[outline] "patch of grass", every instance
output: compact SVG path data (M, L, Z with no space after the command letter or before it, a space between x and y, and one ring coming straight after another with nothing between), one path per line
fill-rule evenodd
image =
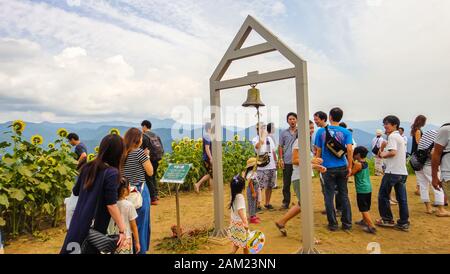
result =
M198 251L201 246L208 243L208 238L209 234L214 230L205 228L203 229L194 229L188 232L184 233L180 239L176 237L168 237L161 239L156 246L156 250L161 251L167 252L173 254L193 254Z

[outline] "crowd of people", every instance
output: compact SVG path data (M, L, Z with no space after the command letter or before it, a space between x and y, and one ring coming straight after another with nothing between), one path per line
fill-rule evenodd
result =
M158 164L164 153L163 145L159 137L151 131L152 124L146 120L141 123L142 130L135 128L130 128L125 134L123 138L117 134L110 134L103 138L98 149L96 158L92 162L87 162L87 147L80 140L79 136L74 133L68 135L69 143L73 146L77 156L79 173L71 198L66 201L67 213L66 223L68 231L60 253L72 253L74 244L78 245L83 253L98 252L97 248L86 248L93 243L86 243L86 239L95 231L103 235L116 235L118 248L114 253L125 254L145 254L149 251L151 230L150 213L151 205L157 205L159 201L156 178Z
M405 129L401 128L399 118L391 115L383 119L384 130L377 130L370 148L357 145L352 132L343 121L344 111L334 107L328 114L320 110L314 114L314 120L310 121L311 163L307 163L319 174L328 229L333 232L340 228L349 232L355 223L366 233L377 234L377 227L392 228L402 231L409 231L410 225L406 183L408 175L407 164L408 156L426 153L426 158L421 169L416 171L417 181L417 193L425 205L426 213L448 218L450 214L445 208L450 187L450 125L446 124L438 130L423 131L427 119L422 115L417 117L411 128L412 150L408 152L408 138L404 136ZM117 235L118 249L116 253L130 254L134 253L143 254L149 252L151 230L150 213L151 206L158 205L158 188L156 173L164 151L161 140L152 130L150 121L143 121L140 128L130 128L123 137L116 134L110 134L102 139L96 158L92 162L87 161L88 150L75 132L68 135L68 140L77 155L79 174L72 195L67 202L67 233L61 253L71 253L70 243L82 245L92 230L108 235ZM300 168L299 145L296 113L290 112L286 118L288 127L280 132L278 144L274 138L275 127L273 123L256 125L257 135L252 141L256 156L248 159L245 170L230 181L231 197L231 224L228 232L235 254L240 247L247 253L246 240L249 224L258 225L261 221L257 214L264 210L274 210L272 203L272 190L277 187L277 170L282 170L283 194L281 209L286 210L285 214L275 221L275 226L283 236L287 236L286 224L301 212L300 193ZM206 173L193 188L198 192L207 181L212 188L212 159L211 124L207 123L204 128L202 157ZM375 163L375 176L383 176L377 197L379 218L372 220L371 209L373 188L368 160L369 154L373 154ZM357 204L362 219L353 223L348 184L350 177L354 177ZM399 209L399 218L395 220L391 208L396 203ZM298 202L291 204L292 187ZM434 204L430 202L429 193L430 187L434 194Z
M438 130L422 131L426 123L426 117L421 115L416 118L411 129L412 150L408 153L408 139L398 117L390 115L383 119L384 131L378 129L370 147L358 146L353 137L352 132L342 120L344 113L341 108L333 108L328 115L322 111L314 113L314 122L310 121L311 147L311 168L318 171L321 184L329 231L333 232L339 230L339 216L342 230L350 231L355 223L366 233L377 234L377 227L394 229L406 232L410 230L410 222L406 184L408 176L407 162L409 156L416 157L423 155L423 167L416 169L417 185L416 194L420 196L425 205L427 214L434 214L438 217L450 217L449 213L445 208L450 190L450 124L445 124ZM289 210L274 224L283 236L287 236L286 224L301 212L300 199L300 186L301 180L299 172L299 156L297 118L296 113L288 113L287 118L288 128L280 132L278 147L264 124L257 125L258 136L252 140L257 157L248 160L246 168L242 175L236 175L230 183L231 195L230 209L231 213L231 222L229 230L229 237L233 245L232 253L236 253L240 247L248 254L245 242L250 224L258 225L261 221L257 213L263 209L259 206L262 201L261 192L265 192L264 207L266 211L275 209L270 203L272 190L276 180L276 164L283 172L283 197L281 209ZM370 152L374 156L375 166L375 176L383 176L378 192L378 210L379 218L372 219L371 209L373 188L368 160ZM357 205L362 219L353 223L352 213L348 189L348 182L353 175L355 184ZM292 186L299 202L290 209ZM396 221L390 205L398 205L400 215ZM429 192L431 187L434 193L434 204L430 203ZM246 187L248 211L243 193ZM266 154L269 158L269 163L265 163L264 158ZM314 123L319 129L316 133Z

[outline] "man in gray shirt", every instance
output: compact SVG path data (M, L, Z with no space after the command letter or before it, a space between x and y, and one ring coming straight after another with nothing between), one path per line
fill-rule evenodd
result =
M296 139L298 134L297 129L297 113L290 112L287 116L287 123L289 124L289 128L281 132L279 139L279 150L278 148L279 156L279 161L278 166L283 169L283 194L282 209L288 209L291 201L291 185L293 169L292 161L292 157L293 145Z

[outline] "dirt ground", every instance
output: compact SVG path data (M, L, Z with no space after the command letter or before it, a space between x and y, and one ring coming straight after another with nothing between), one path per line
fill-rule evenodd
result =
M353 231L349 233L341 231L330 233L326 227L327 223L326 216L320 213L324 209L323 198L318 180L314 179L314 214L316 238L322 242L316 247L322 254L368 254L368 243L379 243L381 253L392 254L450 253L450 218L440 218L425 213L425 207L421 202L419 196L414 195L416 178L411 176L408 181L407 187L411 220L411 228L409 233L380 228L376 236L364 233L359 227L354 226ZM281 217L286 212L278 209L281 205L282 193L281 189L275 189L272 203L277 210L271 211L264 211L259 215L262 221L260 225L253 225L250 229L258 229L265 233L267 242L263 252L267 254L289 254L295 252L301 245L301 222L300 217L295 218L287 225L288 237L282 237L274 225L274 221ZM213 227L213 193L206 190L197 195L193 193L184 193L180 195L181 221L183 227ZM5 247L5 253L14 254L49 254L58 253L64 239L65 231L62 227L43 231L48 240L30 238L25 236L10 243ZM152 221L152 249L149 253L161 253L153 248L160 239L171 235L171 226L176 223L175 202L175 196L162 199L159 205L151 207ZM209 243L202 246L197 253L202 254L227 254L230 250L230 244L222 245ZM353 222L361 219L357 208L354 184L350 183L349 188L353 217ZM378 217L377 192L381 178L373 177L374 188L372 210L372 218ZM229 191L226 184L225 190L226 194L225 201L229 202ZM398 206L393 206L394 216L398 216ZM226 223L229 219L229 210L226 208ZM293 200L296 200L294 193Z

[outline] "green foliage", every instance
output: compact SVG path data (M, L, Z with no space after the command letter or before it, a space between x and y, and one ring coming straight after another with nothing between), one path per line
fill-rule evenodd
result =
M0 143L0 154L4 156L0 162L0 226L3 226L2 230L13 237L25 232L34 233L40 229L42 225L50 223L55 226L61 221L60 214L65 197L69 197L76 173L77 164L70 150L70 146L64 143L64 138L59 136L52 148L44 149L39 142L32 143L22 139L22 131L14 130L4 133L10 135L11 143ZM6 153L8 147L12 152Z
M202 139L194 140L186 137L179 141L174 141L172 144L173 153L166 153L161 161L160 160L158 171L158 178L161 179L164 173L167 168L169 163L181 164L185 164L189 163L193 165L186 179L185 183L181 186L180 190L193 190L193 186L200 178L206 174L206 170L202 158ZM242 172L245 167L247 160L251 157L255 156L255 152L251 143L247 141L240 141L239 136L235 136L234 141L230 141L222 144L223 148L223 156L222 160L223 168L223 176L224 182L229 182L233 176ZM162 190L167 189L167 186L160 186Z
M375 174L375 158L371 157L373 158L368 158L367 161L369 165L369 168L371 176L374 176ZM411 175L415 175L415 173L411 166L409 162L409 158L408 157L407 164L408 174Z

